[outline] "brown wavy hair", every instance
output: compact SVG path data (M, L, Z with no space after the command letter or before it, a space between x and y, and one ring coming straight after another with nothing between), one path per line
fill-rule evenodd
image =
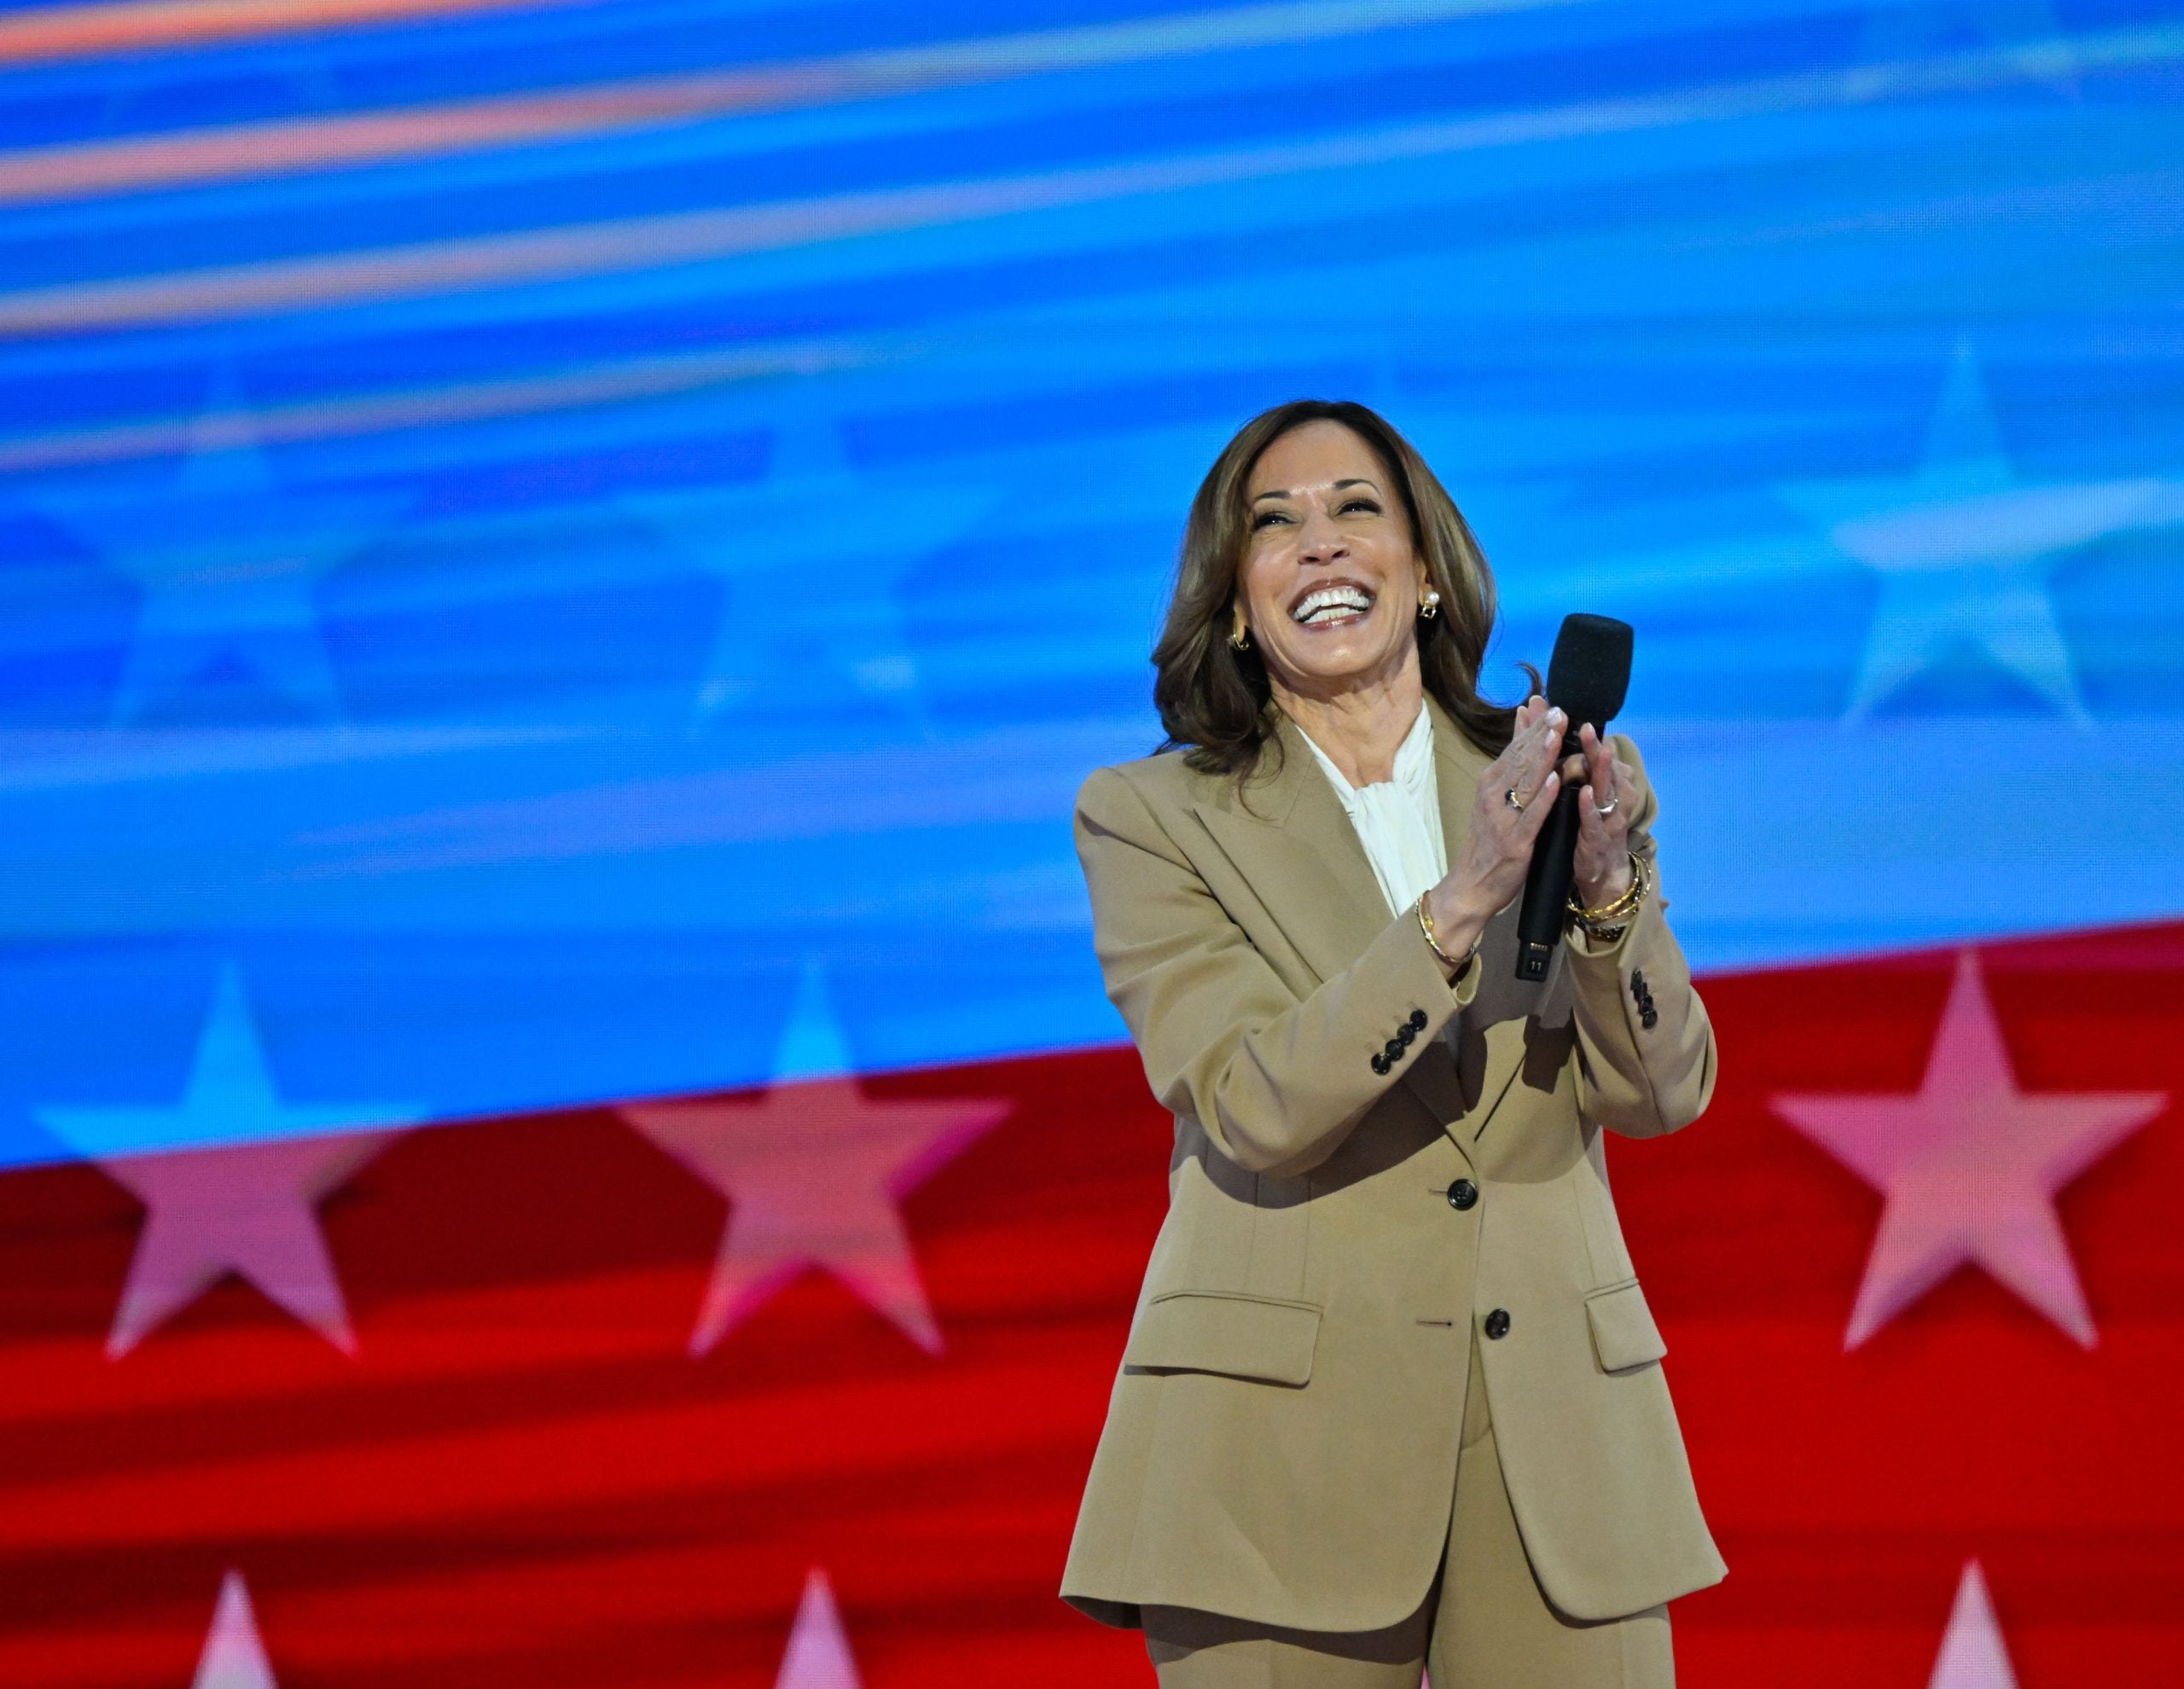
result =
M1246 487L1258 459L1277 438L1301 425L1326 419L1347 427L1376 452L1395 484L1409 520L1413 543L1440 597L1440 614L1415 623L1423 683L1476 745L1497 754L1513 737L1515 710L1486 701L1476 686L1496 615L1496 594L1490 567L1460 508L1413 446L1377 412L1354 402L1300 398L1268 409L1246 423L1221 450L1194 497L1165 626L1153 651L1155 704L1167 736L1159 751L1179 751L1200 771L1249 775L1277 727L1269 680L1256 643L1240 652L1228 643L1238 576L1251 534Z

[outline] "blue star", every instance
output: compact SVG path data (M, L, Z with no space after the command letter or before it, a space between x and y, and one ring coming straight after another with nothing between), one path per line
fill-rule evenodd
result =
M1879 576L1879 598L1846 711L1847 719L1864 718L1908 681L1952 652L1966 647L2034 691L2073 723L2089 723L2050 595L2046 575L2055 557L2111 533L2164 519L2164 483L2151 479L2021 484L2011 472L1969 342L1960 340L1920 467L1908 476L1790 483L1775 490L1826 532L1838 547Z
M688 557L723 580L725 597L694 707L699 721L754 693L763 684L847 684L866 696L916 708L917 668L903 624L897 587L905 572L972 529L996 502L993 492L959 485L882 482L850 471L831 427L794 424L780 432L770 477L759 485L629 496L624 504Z
M357 552L404 500L404 495L351 495L302 499L280 490L244 412L223 403L199 419L194 446L178 478L165 486L142 485L117 497L109 489L40 501L46 514L97 548L107 566L136 582L143 595L110 718L118 726L171 712L209 670L224 663L241 665L253 677L317 720L338 720L342 713L338 682L322 635L313 595L318 579Z

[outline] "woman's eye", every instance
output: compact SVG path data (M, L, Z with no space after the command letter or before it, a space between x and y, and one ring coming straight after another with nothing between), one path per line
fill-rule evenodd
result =
M1286 521L1287 518L1286 513L1276 511L1265 511L1256 514L1251 525L1254 531L1266 527L1277 521Z
M1363 498L1356 498L1346 502L1341 508L1343 514L1361 510L1371 514L1379 514L1380 508L1375 502Z

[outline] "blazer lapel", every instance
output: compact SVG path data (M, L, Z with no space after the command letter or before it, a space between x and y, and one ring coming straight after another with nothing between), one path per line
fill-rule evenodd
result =
M1232 781L1195 806L1208 829L1259 897L1267 913L1321 983L1351 965L1391 919L1375 875L1341 804L1294 723L1279 717L1280 763L1252 775L1240 792Z
M1433 719L1437 795L1447 860L1452 866L1458 861L1468 837L1472 811L1479 778L1490 760L1472 744L1443 708L1429 694L1426 704ZM1459 1066L1445 1042L1405 1066L1404 1079L1438 1120L1451 1129L1469 1107ZM1492 926L1472 966L1484 967L1493 932Z
M1352 965L1392 918L1354 827L1294 723L1281 717L1281 763L1251 776L1241 791L1228 781L1194 806L1210 833L1259 897L1263 907L1320 983ZM1438 1042L1405 1066L1403 1080L1452 1135L1465 1141L1476 1135L1521 1066L1519 1045L1512 1040L1504 1053L1479 1055L1477 1073L1466 1075L1449 1045ZM1447 858L1453 864L1467 842L1478 783L1492 759L1472 743L1446 711L1429 697L1433 718L1437 793ZM1536 1001L1540 988L1519 985L1513 978L1514 905L1492 920L1473 966L1488 971L1465 1018L1467 1033L1515 1013L1521 1015ZM1466 1036L1466 1049L1490 1050L1484 1037Z
M1462 1018L1459 1046L1449 1059L1420 1059L1405 1071L1414 1089L1461 1143L1478 1137L1522 1069L1525 1046L1522 1037L1486 1038L1486 1030L1508 1021L1522 1022L1538 1012L1548 988L1514 978L1518 903L1514 899L1490 921L1472 966L1482 971L1472 998ZM1492 759L1469 740L1438 704L1428 701L1435 714L1438 793L1449 859L1453 865L1467 841L1479 784Z
M1473 745L1440 704L1428 694L1427 706L1433 717L1437 792L1448 862L1454 865L1468 838L1471 815L1479 780L1491 759Z

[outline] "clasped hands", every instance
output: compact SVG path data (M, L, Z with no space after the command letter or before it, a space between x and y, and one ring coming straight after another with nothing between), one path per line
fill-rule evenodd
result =
M1520 894L1529 870L1535 839L1564 784L1583 781L1573 878L1577 896L1589 908L1608 906L1630 888L1633 872L1626 841L1637 791L1635 770L1617 758L1589 723L1580 730L1581 751L1555 764L1568 722L1564 712L1536 694L1519 708L1512 741L1482 775L1464 847L1443 879L1426 895L1443 949L1459 957L1472 947L1490 920Z

